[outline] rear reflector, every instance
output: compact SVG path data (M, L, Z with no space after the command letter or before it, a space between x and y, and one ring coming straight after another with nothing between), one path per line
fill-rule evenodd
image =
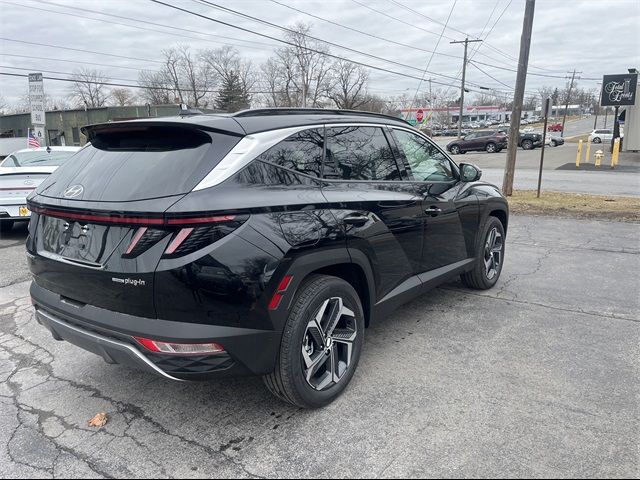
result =
M193 344L182 343L162 342L156 340L152 340L139 337L134 337L136 341L146 349L152 352L173 355L209 355L223 352L226 350L220 345L213 342L209 343Z
M269 303L268 308L270 310L276 310L279 306L286 291L290 285L293 278L293 275L285 275L279 284L276 292L272 297Z

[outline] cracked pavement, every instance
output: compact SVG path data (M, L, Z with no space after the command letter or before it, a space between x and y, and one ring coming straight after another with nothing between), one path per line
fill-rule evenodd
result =
M506 263L499 284L489 292L469 291L454 281L410 303L366 332L364 353L352 384L338 401L321 411L302 411L273 399L257 378L243 378L196 384L174 383L120 366L109 366L98 357L66 343L57 342L35 322L29 299L23 243L27 231L19 228L0 241L0 477L40 478L163 477L486 477L640 477L640 224L514 216L508 232ZM110 421L101 429L89 427L86 421L104 410Z

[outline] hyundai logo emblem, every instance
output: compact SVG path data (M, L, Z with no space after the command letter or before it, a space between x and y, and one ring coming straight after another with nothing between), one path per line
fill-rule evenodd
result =
M82 185L74 185L69 187L64 191L63 196L66 198L73 198L77 197L82 194L84 189Z

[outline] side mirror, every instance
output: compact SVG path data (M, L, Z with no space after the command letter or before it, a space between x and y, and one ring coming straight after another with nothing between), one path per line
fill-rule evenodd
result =
M478 180L481 178L482 172L478 167L472 164L466 164L462 163L460 165L461 181L466 182L473 182Z

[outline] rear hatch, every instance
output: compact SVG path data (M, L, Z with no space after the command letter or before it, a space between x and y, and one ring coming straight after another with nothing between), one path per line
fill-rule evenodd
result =
M241 138L236 132L206 131L190 125L129 122L92 127L86 131L91 143L44 181L28 201L33 217L27 249L32 253L31 268L39 284L73 302L90 304L116 311L149 317L156 315L153 297L155 268L185 220L167 219L166 210L190 191L226 154Z

